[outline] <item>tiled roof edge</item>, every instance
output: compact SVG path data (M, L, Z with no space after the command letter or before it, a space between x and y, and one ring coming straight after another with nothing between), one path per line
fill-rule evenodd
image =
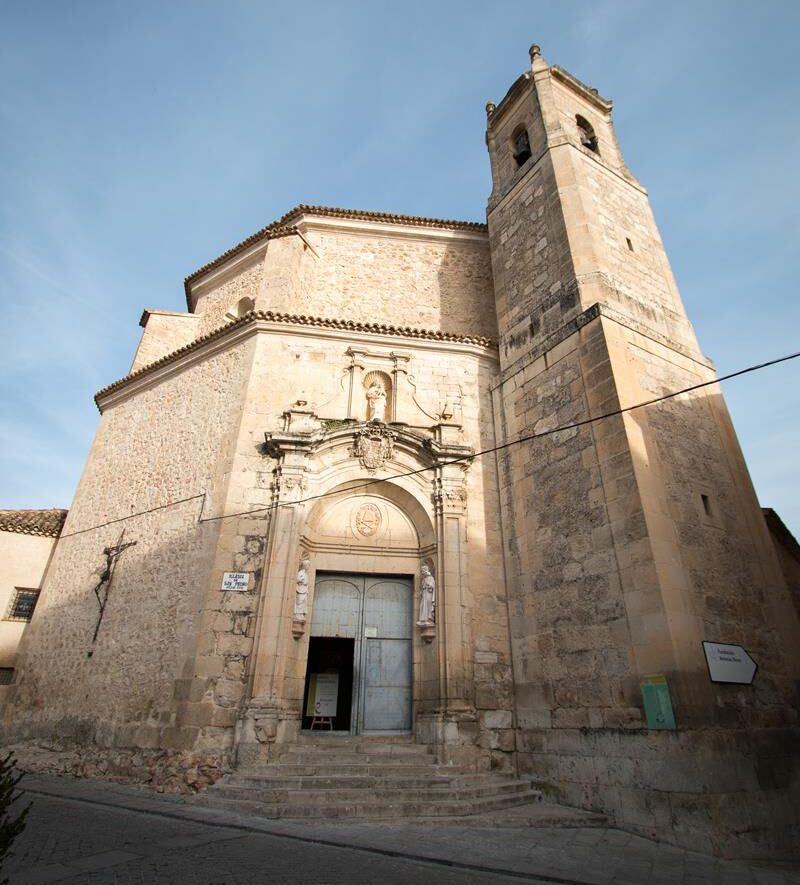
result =
M429 218L417 216L328 207L305 204L299 204L281 217L258 231L186 277L184 283L188 299L189 287L198 277L217 266L262 238L288 235L296 232L296 228L288 226L289 222L304 214L345 219L407 224L429 228L483 231L487 229L487 225L483 223Z
M18 533L36 536L57 538L61 532L68 513L65 509L54 508L41 510L0 510L0 531Z
M140 368L97 392L94 398L99 409L99 399L111 392L119 389L132 380L150 373L213 340L220 338L236 327L258 320L374 334L475 345L494 349L498 346L493 339L482 336L469 336L439 331L377 323L366 323L354 321L267 311L250 311L243 316L227 323L151 363Z

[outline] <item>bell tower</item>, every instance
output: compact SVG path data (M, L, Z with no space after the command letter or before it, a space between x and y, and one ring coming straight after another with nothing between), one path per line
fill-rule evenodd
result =
M592 305L601 304L664 336L700 358L695 336L687 318L650 207L646 191L628 170L618 144L611 119L612 103L558 66L548 66L536 44L530 48L531 68L519 77L499 105L487 104L487 137L493 182L488 211L500 329L502 359L507 367Z
M673 777L693 780L705 791L732 766L752 764L738 755L751 739L746 731L767 720L788 725L786 707L799 673L800 630L719 387L713 386L609 417L597 418L715 378L712 363L702 354L680 298L644 189L627 168L614 132L610 101L560 67L548 65L534 44L530 64L499 104L487 103L487 136L493 184L487 208L499 334L500 375L493 392L498 442L527 439L498 454L504 552L515 673L520 767L557 786L565 800L616 812L621 791L664 791L637 808L634 825L649 826L675 808L668 786L649 782L647 773L625 779L655 738L663 739ZM764 650L764 689L736 690L709 681L702 641L733 643ZM646 712L642 685L655 678L664 689L678 730L692 737L679 746ZM612 778L597 774L627 756ZM727 752L726 771L719 770L719 757ZM774 752L782 756L776 730Z

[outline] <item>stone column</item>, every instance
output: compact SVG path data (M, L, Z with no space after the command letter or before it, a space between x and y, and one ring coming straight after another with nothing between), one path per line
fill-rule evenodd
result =
M467 502L466 475L472 450L459 444L461 429L458 425L440 424L434 430L435 435L430 447L436 462L433 490L437 544L436 626L439 656L441 716L438 751L442 761L470 763L476 759L477 717L474 702L473 657L471 629L472 602L469 582L467 550Z
M346 353L350 358L349 373L348 410L347 415L348 419L364 420L363 387L364 359L365 355L363 351L359 351L349 348Z
M274 472L273 503L257 621L249 701L237 729L237 765L248 766L273 760L275 744L291 742L299 733L302 698L302 665L307 649L307 639L293 633L293 621L296 577L302 553L299 544L306 508L302 501L307 484L308 463L313 433L266 434L266 451L279 462Z

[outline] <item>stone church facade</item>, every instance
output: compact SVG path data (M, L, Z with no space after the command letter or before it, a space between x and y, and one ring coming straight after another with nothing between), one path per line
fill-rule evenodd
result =
M714 384L640 409L619 411L715 378L683 308L643 187L627 170L611 125L611 103L531 48L531 65L498 105L487 105L487 139L493 178L486 225L300 205L186 279L187 313L145 310L141 341L130 374L96 394L101 423L24 639L2 719L5 743L45 740L89 747L109 771L158 781L178 771L195 785L228 770L269 764L313 725L314 676L337 673L333 735L410 734L445 763L527 775L563 801L608 813L623 827L730 854L789 849L798 833L797 688L800 675L800 625L720 392ZM712 683L702 642L742 644L759 663L753 685ZM655 684L667 719L648 718L644 697Z

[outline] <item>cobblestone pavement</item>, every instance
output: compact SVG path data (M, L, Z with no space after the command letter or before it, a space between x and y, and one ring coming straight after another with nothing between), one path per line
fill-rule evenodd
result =
M323 885L384 885L425 883L429 885L503 885L524 882L571 885L787 885L800 882L800 869L726 861L660 844L610 828L510 828L405 824L332 823L267 820L195 807L174 796L157 796L134 788L94 781L27 775L24 781L32 806L26 831L15 841L14 854L3 870L13 885L58 882L85 885L149 883L211 885L319 883Z

